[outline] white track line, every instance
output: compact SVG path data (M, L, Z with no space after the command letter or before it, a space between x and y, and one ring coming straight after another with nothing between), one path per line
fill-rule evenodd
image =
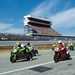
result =
M18 69L16 69L9 71L0 73L0 75L3 75L15 72L20 71L27 69L28 69L40 66L53 63L55 61L50 61L52 62L48 62L35 65L31 66Z
M51 64L55 62L53 61L49 62L48 62L35 65L22 68L18 69L16 69L9 71L0 73L0 75L3 75L15 72L21 71L27 69L33 68L44 65ZM72 56L72 58L75 58L75 56Z

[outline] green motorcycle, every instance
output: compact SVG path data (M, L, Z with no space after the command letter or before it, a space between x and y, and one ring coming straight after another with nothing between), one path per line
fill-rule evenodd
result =
M72 52L74 50L74 46L72 45L70 45L69 48Z
M16 47L12 49L10 57L10 61L13 63L17 61L15 60L18 60L23 59L28 60L32 59L32 55L31 55L29 51L28 53L28 49L26 47L22 48Z

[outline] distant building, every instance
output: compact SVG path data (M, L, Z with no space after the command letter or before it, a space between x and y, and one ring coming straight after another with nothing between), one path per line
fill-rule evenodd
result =
M37 17L29 15L25 16L24 17L24 27L25 35L42 35L55 36L59 36L60 34L54 30L51 26L52 25L50 21L46 18Z

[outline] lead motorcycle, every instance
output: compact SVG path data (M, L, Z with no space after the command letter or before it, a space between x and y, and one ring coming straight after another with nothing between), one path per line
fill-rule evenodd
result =
M17 61L15 60L18 60L23 59L28 60L32 59L32 57L31 53L28 52L28 54L25 49L26 49L26 47L24 48L15 47L11 50L10 57L10 61L13 63Z
M64 48L64 50L58 50L58 49L57 47L54 51L54 57L53 58L55 63L59 62L60 61L68 60L72 59L69 51L67 48Z

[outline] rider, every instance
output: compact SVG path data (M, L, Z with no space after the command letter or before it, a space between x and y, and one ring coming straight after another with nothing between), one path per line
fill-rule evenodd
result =
M30 43L27 43L26 47L30 50L28 51L31 52L32 51L32 47Z
M32 56L31 57L32 59L33 54L32 53L32 49L33 49L30 43L27 43L26 48L27 53Z
M64 41L63 43L60 39L60 41L58 41L58 46L57 51L63 53L67 53L68 55L70 51L69 51L67 47L65 47Z
M59 51L66 49L65 48L65 44L60 40L58 41L58 45Z
M16 42L16 47L21 48L21 43L20 42Z
M18 42L16 44L16 49L20 52L25 51L25 47L24 46L26 45L22 44L24 43Z
M73 50L74 50L74 46L72 42L73 41L68 41L68 49Z

